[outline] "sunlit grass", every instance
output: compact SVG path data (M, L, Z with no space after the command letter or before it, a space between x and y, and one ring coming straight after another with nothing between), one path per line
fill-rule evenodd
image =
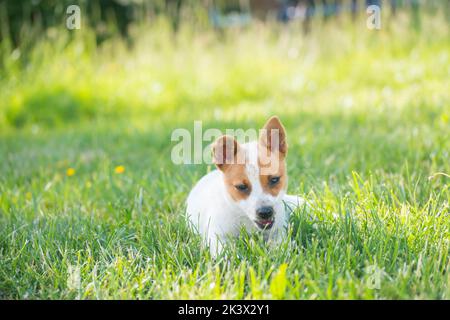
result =
M296 298L309 299L364 298L450 298L449 256L450 222L449 207L450 139L450 62L449 26L444 16L422 16L421 32L411 28L407 14L401 14L377 32L366 30L364 19L323 23L315 20L311 33L305 36L297 26L263 25L228 31L197 30L185 24L175 36L164 21L134 29L131 48L115 37L97 46L91 30L81 29L71 41L66 31L52 30L31 52L13 53L0 78L0 298ZM311 203L312 210L299 209L291 218L289 238L275 252L267 249L261 239L244 236L228 247L228 260L212 261L207 250L200 249L199 239L187 229L184 219L184 200L195 181L209 169L205 166L176 166L170 162L171 131L182 126L192 130L193 120L202 120L204 128L257 128L271 114L278 114L288 129L290 192L304 195Z

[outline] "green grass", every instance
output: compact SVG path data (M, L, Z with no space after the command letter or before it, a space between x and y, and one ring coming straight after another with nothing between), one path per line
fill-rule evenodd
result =
M257 25L243 30L217 33L184 25L175 37L163 21L133 31L133 48L114 38L97 47L90 29L83 29L70 39L64 32L50 31L32 51L6 56L0 79L0 298L26 299L123 299L208 298L367 299L450 298L450 212L449 208L450 140L450 47L448 22L444 16L422 16L421 30L412 29L407 15L401 14L377 32L367 30L363 18L353 24L346 20L322 24L316 20L311 34L305 36L295 27ZM290 148L288 159L289 191L306 197L311 205L311 210L300 209L290 218L289 237L277 250L269 250L260 238L245 235L227 247L228 258L213 262L207 250L200 248L200 239L187 228L184 215L186 197L193 184L211 168L204 165L177 166L170 162L171 132L176 128L192 129L194 120L202 120L204 128L259 128L270 114L278 114L286 126ZM114 168L123 164L125 172L117 175ZM66 176L68 167L77 170L73 176Z

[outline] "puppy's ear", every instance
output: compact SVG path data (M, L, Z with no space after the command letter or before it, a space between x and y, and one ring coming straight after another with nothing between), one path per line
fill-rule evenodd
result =
M261 131L260 138L260 145L268 149L270 153L275 152L280 152L284 157L287 153L288 146L286 139L286 133L285 129L280 120L277 116L272 116L266 123Z
M239 143L231 136L224 135L218 138L213 145L212 149L213 155L213 161L216 165L218 169L224 171L229 165L238 163L238 156L240 149Z

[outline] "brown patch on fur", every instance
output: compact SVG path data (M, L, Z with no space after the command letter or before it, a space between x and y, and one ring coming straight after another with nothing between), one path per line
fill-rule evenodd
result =
M246 169L244 164L232 164L234 165L229 165L225 171L223 171L224 175L224 182L228 192L235 201L245 200L251 194L252 187L246 173ZM241 184L245 184L249 188L245 191L237 190L236 186Z
M280 120L277 116L272 116L266 123L261 131L259 142L261 145L266 147L270 152L279 152L282 156L286 157L288 147L286 139L286 133L285 129ZM274 137L277 141L271 141Z
M232 198L236 201L244 200L251 194L251 185L246 173L244 157L245 156L238 142L233 137L227 136L222 136L217 139L213 147L213 158L217 168L223 172L224 176L224 182L228 192ZM237 189L235 186L245 184L248 188L247 190L243 191Z
M261 173L259 177L261 185L264 191L265 192L275 196L282 190L287 190L287 178L285 158L286 158L288 145L286 139L286 133L284 127L278 117L272 116L266 123L261 133L258 145L258 165ZM279 182L273 185L270 183L270 179L274 177L278 177L280 178ZM274 144L273 138L278 140Z
M216 164L217 168L223 171L229 166L237 162L237 157L238 151L240 154L240 147L238 143L233 137L224 135L218 138L215 142L212 147L213 157L213 162Z
M271 162L266 165L262 164L258 158L258 164L260 168L260 172L265 173L259 175L259 179L264 192L276 196L282 190L287 190L287 181L288 179L286 171L286 165L284 157L280 154L273 154L271 158ZM270 179L274 177L279 177L280 179L278 183L274 185L270 184Z

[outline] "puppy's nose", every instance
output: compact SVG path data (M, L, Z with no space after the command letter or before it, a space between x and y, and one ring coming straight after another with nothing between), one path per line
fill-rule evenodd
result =
M256 210L256 212L259 218L266 219L268 219L272 217L274 212L273 209L273 207L267 206L263 207L261 207Z

